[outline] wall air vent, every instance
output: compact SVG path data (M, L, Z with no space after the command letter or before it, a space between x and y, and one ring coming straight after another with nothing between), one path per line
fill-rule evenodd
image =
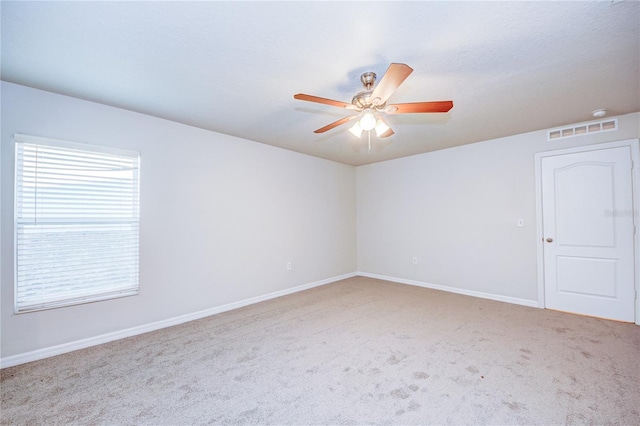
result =
M618 121L616 117L612 119L607 119L595 122L591 122L573 125L565 127L549 130L547 139L548 141L572 137L609 131L613 131L618 130Z

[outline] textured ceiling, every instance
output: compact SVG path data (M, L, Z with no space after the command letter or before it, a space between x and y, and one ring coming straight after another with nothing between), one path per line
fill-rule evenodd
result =
M594 109L607 108L610 115L640 111L640 2L633 1L556 2L18 2L2 1L2 80L106 104L353 165L360 165L499 137L589 120ZM368 151L366 135L356 140L345 125L318 136L312 131L351 113L343 109L295 100L292 95L300 92L349 102L362 87L358 77L365 71L375 71L380 78L391 62L406 63L415 70L390 99L390 103L452 99L455 107L447 114L390 115L386 118L396 134L383 140L372 137L372 149Z

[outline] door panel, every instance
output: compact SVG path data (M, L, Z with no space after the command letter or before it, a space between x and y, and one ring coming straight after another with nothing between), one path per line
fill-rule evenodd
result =
M598 164L581 163L554 170L555 175L556 207L556 243L561 246L604 247L614 247L615 241L614 220L602 212L614 210L615 189L614 180L615 164Z
M629 147L620 147L546 157L541 158L542 174L542 209L543 215L545 302L547 308L625 321L634 321L634 277L633 214L631 153Z
M618 261L610 259L587 259L580 257L557 256L556 260L557 270L557 291L561 293L571 293L583 295L593 295L603 297L615 298L616 294L616 271L618 267Z

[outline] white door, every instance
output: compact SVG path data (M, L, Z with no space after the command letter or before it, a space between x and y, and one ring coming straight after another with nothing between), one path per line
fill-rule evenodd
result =
M611 148L545 157L541 158L544 278L545 304L547 308L630 322L634 322L634 216L632 190L632 167L630 146Z

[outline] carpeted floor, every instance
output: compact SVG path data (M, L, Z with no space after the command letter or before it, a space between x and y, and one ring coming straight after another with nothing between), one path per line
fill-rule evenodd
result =
M370 279L357 277L178 326L3 370L1 374L1 424L146 424L153 425L226 424L599 424L640 425L640 326L525 307Z

